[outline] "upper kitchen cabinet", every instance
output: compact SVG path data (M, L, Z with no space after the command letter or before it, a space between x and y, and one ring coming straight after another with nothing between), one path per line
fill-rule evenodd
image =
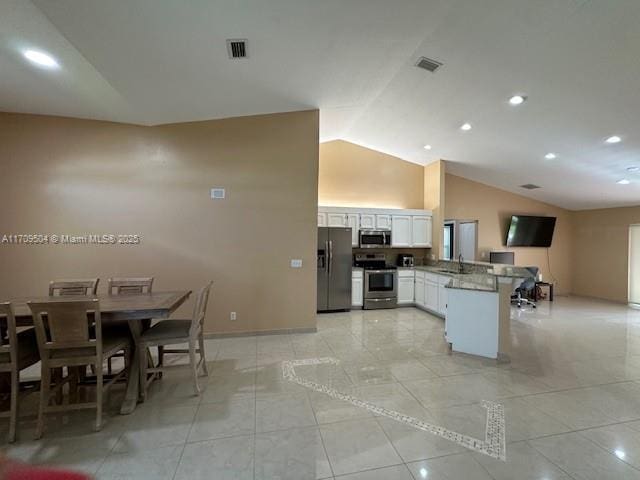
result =
M319 207L318 216L318 226L339 227L350 227L352 231L352 247L359 247L359 230L391 230L392 247L405 248L429 248L432 244L432 221L431 212L427 210L407 209L387 209L343 207Z
M412 247L412 217L407 215L393 215L391 220L392 246L395 247Z
M347 227L347 213L327 213L327 227Z
M413 247L432 247L432 218L427 216L411 216L412 224L411 223L412 230L412 241L411 243Z
M374 230L376 227L376 214L363 213L361 214L360 215L360 229L367 230Z
M351 213L346 214L347 227L351 227L352 231L352 247L359 247L359 239L360 219L360 215Z
M392 228L392 215L384 214L378 214L374 217L376 217L376 229L381 230L391 230Z

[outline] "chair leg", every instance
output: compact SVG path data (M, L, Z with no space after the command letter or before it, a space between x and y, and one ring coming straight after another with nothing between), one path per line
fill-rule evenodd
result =
M110 356L107 360L107 371L108 375L111 375L112 373L112 360Z
M42 365L41 374L40 396L40 400L38 412L38 417L35 438L38 439L42 438L44 427L44 414L49 402L51 378L51 370L49 367L47 362L43 361Z
M190 364L192 372L194 384L194 391L196 395L200 395L201 390L200 389L198 381L198 371L196 357L196 343L194 338L189 341L189 350Z
M162 368L164 365L164 346L159 344L158 349L158 368ZM163 372L161 371L156 374L159 379L163 377Z
M96 365L96 418L95 431L100 431L102 428L102 421L103 399L103 370L100 365Z
M148 358L147 351L147 347L144 343L139 343L138 345L140 364L140 369L139 373L140 379L140 395L143 403L147 398L147 385L148 387L147 378Z
M10 409L9 438L9 442L11 443L15 442L16 438L17 421L19 417L18 414L19 373L18 368L17 365L11 373Z
M206 362L204 344L204 338L202 332L201 332L199 336L199 342L200 356L200 360L202 363L202 368L204 376L208 376L208 370Z
M52 379L55 384L61 383L64 377L63 367L53 369ZM63 393L64 393L62 388L59 388L56 393L55 400L58 405L62 405L63 401Z

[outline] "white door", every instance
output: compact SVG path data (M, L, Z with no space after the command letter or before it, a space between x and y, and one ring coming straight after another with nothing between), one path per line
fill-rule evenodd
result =
M397 247L410 247L412 242L411 225L411 217L403 215L392 215L392 246Z
M351 227L352 239L352 246L356 248L359 244L359 214L347 214L347 227Z
M438 284L429 280L425 280L425 307L435 312L438 312Z
M343 227L347 226L347 215L343 213L327 213L327 227Z
M317 215L317 219L318 227L323 227L327 226L327 218L326 213L322 213L320 211Z
M459 251L465 260L474 261L476 257L477 241L477 222L466 222L459 224Z
M381 214L383 215L376 215L376 229L385 230L391 230L392 228L392 219L391 215L385 214Z
M425 307L425 283L423 278L416 276L415 281L415 289L414 293L415 297L415 304Z
M360 228L363 229L370 229L372 230L376 228L375 218L375 214L360 214Z
M629 283L628 288L629 291L628 296L629 303L640 304L640 225L630 225L629 232L629 272L628 279Z
M412 216L412 247L431 247L432 241L431 237L432 233L432 221L431 217L425 216Z
M398 277L398 304L412 304L414 301L414 277Z

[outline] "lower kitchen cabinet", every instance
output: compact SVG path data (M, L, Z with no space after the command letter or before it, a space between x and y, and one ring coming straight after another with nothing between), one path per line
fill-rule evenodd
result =
M425 279L425 306L426 308L435 312L438 312L438 283L426 278Z
M363 270L352 270L352 307L363 307L363 287L364 289L363 280Z
M400 270L398 272L398 289L397 293L398 299L398 305L410 305L415 303L415 285L414 270Z
M415 289L414 293L415 297L415 302L418 306L425 307L425 286L424 275L420 272L416 272L415 281Z
M445 278L444 281L439 281L438 290L438 311L442 316L446 316L448 293L448 289L444 286L449 282L449 278Z

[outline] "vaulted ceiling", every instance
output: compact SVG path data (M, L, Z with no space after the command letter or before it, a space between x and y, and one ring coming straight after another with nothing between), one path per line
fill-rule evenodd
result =
M3 0L0 4L0 110L91 118L148 125L317 108L321 111L321 140L344 139L423 165L440 158L450 160L449 172L572 209L640 204L640 174L626 169L640 163L640 3L636 0L393 0L126 0ZM29 48L47 52L58 59L59 69L38 69L24 60L22 52ZM225 39L248 38L249 59L229 60ZM421 55L444 63L434 74L414 66ZM507 99L516 93L528 97L519 107L510 106ZM623 138L619 144L608 144L603 140L614 134ZM543 187L529 192L518 187L530 182ZM458 127L466 121L474 127L465 133ZM543 158L550 151L558 156L553 161ZM625 177L629 185L616 184Z

